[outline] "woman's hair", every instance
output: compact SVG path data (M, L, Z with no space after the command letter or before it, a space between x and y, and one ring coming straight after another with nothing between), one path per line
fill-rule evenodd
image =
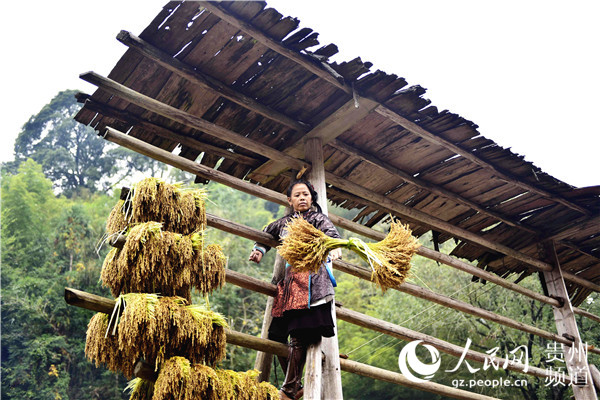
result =
M322 213L322 209L318 203L318 194L311 183L307 180L303 178L299 178L301 179L296 179L292 180L287 190L287 197L291 197L292 191L294 186L298 184L305 184L307 187L311 195L312 203L317 209L318 212Z

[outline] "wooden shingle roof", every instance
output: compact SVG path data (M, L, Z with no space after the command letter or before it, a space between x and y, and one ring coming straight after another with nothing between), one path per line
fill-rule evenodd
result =
M475 243L457 234L398 210L412 210L538 259L538 244L547 239L555 240L562 269L600 285L600 188L577 189L546 174L531 163L479 134L477 125L448 110L439 110L423 97L425 90L417 85L409 86L404 78L378 70L370 71L371 64L357 59L339 63L327 61L338 50L334 44L319 46L316 32L300 27L297 18L285 17L262 2L169 2L139 37L122 31L117 38L129 47L107 78L209 123L201 130L183 120L176 120L134 103L99 82L93 73L81 77L100 86L91 96L79 95L84 105L75 120L94 127L100 134L109 126L199 163L282 192L293 175L286 164L220 136L215 126L236 133L254 142L302 160L304 137L315 136L323 137L329 200L347 209L357 209L357 221L370 227L390 214L410 223L416 236L434 229L440 242L455 238L458 243L452 254L478 263L481 267L502 275L534 272L526 263ZM575 306L586 298L590 290L570 281L566 283Z

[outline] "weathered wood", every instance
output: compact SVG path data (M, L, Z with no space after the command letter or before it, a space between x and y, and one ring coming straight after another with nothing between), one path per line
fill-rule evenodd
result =
M305 381L305 397L312 399L342 399L343 395L340 371L336 316L332 305L332 317L334 324L334 336L329 338L324 337L318 344L309 346L307 353L307 359ZM318 194L319 204L324 214L328 215L327 199L323 152L323 140L318 136L306 138L304 146L305 158L313 166L309 172L308 178ZM321 361L321 352L325 357Z
M420 383L415 383L399 373L393 372L379 368L349 360L342 359L340 362L342 370L363 376L416 389L433 393L442 396L442 398L450 397L451 398L466 400L499 400L499 399L446 386L432 382Z
M467 230L457 227L446 221L400 203L326 171L326 180L337 187L361 197L368 203L372 203L377 207L396 213L414 221L418 221L426 225L460 238L468 242L472 242L501 253L528 264L538 270L543 271L552 269L550 265L532 257L501 244L493 242L481 236ZM197 122L201 121L216 128L218 126L181 111L135 92L123 86L92 73L85 75L89 82L109 86L120 93L122 92L137 99L143 104L148 103L155 107L168 109L176 114L185 115ZM252 143L252 147L258 148L257 153L267 156L276 154L275 159L282 160L294 159L291 165L300 169L307 166L302 161L266 146L261 145L226 129L219 127L217 129L227 131L229 139L242 146L247 142ZM585 280L573 274L565 272L564 277L569 280L594 291L600 292L600 286L590 281ZM106 128L111 131L113 138L119 132L111 128ZM178 156L170 155L171 159ZM159 161L167 162L165 158ZM147 148L148 144L142 141Z
M587 359L587 354L581 354L584 350L584 346L580 336L575 317L565 284L561 274L560 265L553 242L546 242L541 251L541 256L554 264L554 269L550 271L544 271L543 276L549 294L558 298L562 299L563 303L562 307L553 307L553 311L558 333L563 336L574 340L569 350L576 353L571 354L567 351L567 347L563 347L564 360L570 377L576 377L576 381L572 386L573 393L576 400L598 400L595 391Z
M378 113L400 125L411 132L433 143L448 149L491 172L499 178L523 189L540 195L581 213L587 216L592 216L590 211L560 196L550 193L543 189L536 187L511 176L493 165L483 160L473 153L462 148L439 136L428 131L414 122L400 115L382 104L374 110Z
M266 106L251 98L233 89L228 85L190 66L158 48L127 31L123 30L117 35L117 40L156 62L160 65L195 84L196 84L206 89L215 91L224 97L259 114L298 131L306 131L310 129L310 126L302 122L294 120L283 114Z
M329 144L330 146L348 154L359 158L372 164L384 170L400 177L404 180L421 188L426 189L432 193L442 196L446 198L463 204L479 212L493 217L500 221L533 234L540 234L535 230L525 225L518 221L514 221L508 217L492 210L487 209L476 203L462 196L426 181L403 171L378 158L359 149L353 147L339 140L336 140Z
M88 72L80 75L80 78L138 106L162 116L194 129L197 129L214 137L242 147L246 149L271 159L279 160L288 163L289 167L300 169L307 165L298 159L259 143L213 123L161 102L93 72Z
M459 358L464 351L464 347L459 346L431 336L354 311L338 306L335 311L337 316L341 319L348 322L368 329L377 331L396 338L406 341L423 340L425 343L430 344L441 351ZM241 287L250 288L253 286L263 286L259 291L265 294L273 291L273 285L242 274L237 274L238 281L242 283ZM488 356L483 353L472 350L468 350L465 354L466 359L483 363ZM551 377L551 372L535 367L530 366L526 374L543 378L547 377ZM522 373L525 367L523 364L508 360L507 369ZM73 304L86 309L100 308L93 303L99 300L95 300L90 302ZM250 343L260 343L261 339L249 335L252 339L246 338L243 343L244 347L254 347L246 346ZM111 307L103 307L101 312L108 313L112 312L114 304L114 300L104 299L104 301L112 302ZM320 368L316 363L321 364L322 357L315 357L315 368ZM271 352L272 348L265 351L286 356L288 352L283 353L279 351L275 352ZM305 385L305 395L309 398L309 393ZM505 359L498 358L500 364L504 363ZM73 289L65 288L65 293ZM284 345L277 343L280 347L287 348ZM243 283L249 280L250 284ZM270 296L275 295L272 292ZM229 334L227 337L229 343Z
M591 215L590 211L559 196L551 193L510 176L491 164L486 162L471 152L464 149L443 138L428 131L412 121L395 112L384 105L380 105L375 109L378 113L395 122L415 134L427 140L450 150L491 171L500 178L529 191L539 194L587 216ZM349 94L353 93L351 88L345 83L340 81L324 69L320 68L297 52L289 49L268 37L250 24L230 14L219 5L212 2L203 1L202 3L209 11L225 21L243 30L271 49L302 66L311 72Z
M234 26L238 27L269 48L301 65L309 71L314 74L347 93L351 94L353 90L349 86L339 82L336 78L322 68L316 65L314 61L310 61L298 52L287 48L279 42L272 39L248 23L232 15L220 5L214 2L204 1L199 2L209 11L223 20Z
M142 379L146 381L155 382L158 377L158 373L156 370L155 366L148 363L142 360L138 360L135 365L133 373L136 378Z
M330 142L350 128L358 121L362 119L367 115L375 108L377 104L371 100L360 98L360 107L356 107L354 99L350 100L329 116L322 121L304 136L303 139L295 143L284 150L285 153L293 157L300 158L304 157L304 146L305 140L312 138L321 138L323 144ZM264 164L252 171L250 175L251 178L264 183L269 181L283 171L289 168L289 165L275 160L269 160Z
M64 298L67 304L99 312L110 314L114 307L115 301L104 297L67 287L64 292Z
M593 364L590 364L590 370L592 377L594 385L597 391L600 391L600 372L597 367Z
M231 176L220 171L209 168L173 154L144 142L138 139L131 137L111 128L107 128L104 138L157 160L164 162L175 167L194 174L206 179L212 180L264 199L278 204L287 205L287 198L285 195ZM336 224L357 233L362 234L368 237L378 237L380 241L383 236L372 236L382 234L361 225L333 215L329 218ZM451 257L435 252L436 259L453 267L460 265L463 269L470 266ZM428 258L430 252L419 250L418 252ZM472 271L473 274L478 273L483 270L478 269ZM591 282L586 281L588 286L590 284L597 286ZM528 295L526 290L519 292Z

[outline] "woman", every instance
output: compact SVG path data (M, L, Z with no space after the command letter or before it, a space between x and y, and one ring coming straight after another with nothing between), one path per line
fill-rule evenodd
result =
M331 337L335 335L332 314L332 305L335 281L331 272L331 261L341 258L341 248L330 251L327 263L321 266L317 273L299 272L286 263L285 276L278 284L278 290L274 302L272 312L273 320L269 329L269 339L286 344L289 335L288 358L278 357L285 374L285 378L280 393L280 399L296 399L302 397L302 373L306 359L306 350L309 345L320 341L321 337ZM291 218L301 217L332 238L340 238L339 233L317 203L318 195L308 180L299 179L292 182L287 191L288 202L293 212L268 225L264 230L279 240L286 236L285 227ZM256 242L248 260L259 263L270 247Z

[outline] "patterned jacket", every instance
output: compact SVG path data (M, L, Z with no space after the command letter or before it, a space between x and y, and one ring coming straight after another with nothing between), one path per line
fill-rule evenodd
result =
M308 272L298 272L287 263L284 278L278 282L278 292L274 302L272 314L276 318L282 316L283 312L294 309L306 309L319 300L334 294L332 279L325 266L321 266L316 274ZM279 241L286 236L285 227L291 218L301 216L316 228L333 238L340 238L339 233L333 224L326 215L313 210L309 210L303 213L294 212L283 217L268 225L263 231L272 235ZM255 248L265 253L271 248L267 245L256 243Z

